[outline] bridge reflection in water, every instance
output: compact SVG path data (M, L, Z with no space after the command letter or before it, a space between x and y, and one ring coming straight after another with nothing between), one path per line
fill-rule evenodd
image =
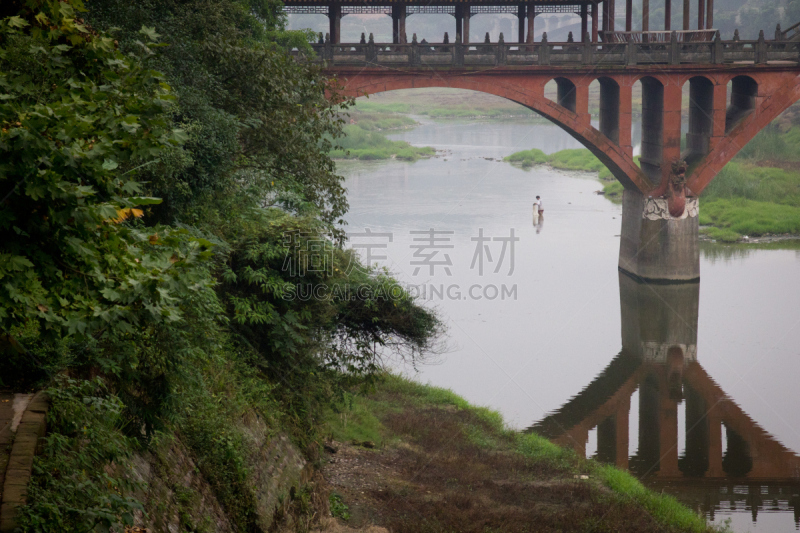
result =
M697 360L697 338L699 283L664 285L642 284L620 273L620 290L622 325L622 350L593 382L559 409L528 429L585 455L590 431L597 429L597 459L631 471L653 489L669 493L713 519L716 511L750 511L755 522L760 511L794 512L795 525L800 525L800 457L777 441L746 414L712 379ZM629 417L632 395L638 391L638 450L629 457ZM683 402L685 411L685 452L679 457L679 406Z

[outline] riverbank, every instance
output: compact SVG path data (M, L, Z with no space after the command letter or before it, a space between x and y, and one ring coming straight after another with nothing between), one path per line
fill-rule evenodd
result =
M421 385L396 376L388 376L370 395L349 397L348 409L329 415L325 429L330 438L322 461L320 489L326 490L329 509L339 521L338 527L328 522L322 531L342 531L336 527L368 528L377 526L394 532L413 531L529 531L532 523L538 531L713 531L702 519L670 497L652 493L626 472L583 458L536 435L509 430L499 413L472 405L448 390Z
M539 118L534 112L511 101L495 96L483 93L442 88L400 90L372 95L366 100L357 101L356 110L363 112L397 113L424 116L432 118L491 118L495 119L520 117Z
M357 108L346 113L341 117L348 123L343 126L344 136L336 140L334 144L336 148L329 152L330 157L334 159L384 160L393 159L412 161L435 155L435 150L431 147L417 147L403 141L393 141L388 139L384 132L396 131L415 127L419 123L407 116L390 112L364 112Z
M795 126L781 132L777 123L762 131L718 174L701 195L700 224L709 226L701 230L708 238L725 242L748 242L753 238L800 237L800 139L800 128Z
M701 196L700 224L702 236L708 240L730 243L775 242L800 238L800 164L793 159L800 150L800 129L794 127L778 139L773 128L764 131L718 174ZM512 154L503 160L529 170L536 165L545 165L559 169L595 172L603 185L603 194L612 201L620 203L623 187L600 161L586 149L566 150L548 155L537 149L531 149Z
M621 203L623 187L605 166L588 149L567 149L548 155L538 149L532 149L514 153L504 158L504 161L517 165L526 170L530 169L537 165L547 165L555 169L591 172L597 172L597 178L603 185L602 193L614 203Z

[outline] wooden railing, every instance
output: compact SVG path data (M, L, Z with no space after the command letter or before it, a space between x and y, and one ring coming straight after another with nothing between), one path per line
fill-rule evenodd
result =
M627 32L619 31L607 31L599 33L602 41L610 43L623 43L632 42L639 43L670 42L673 34L675 34L678 42L710 42L714 40L717 30L713 29L707 30L694 30L666 31Z
M716 31L712 40L681 40L681 32L647 32L654 35L654 39L642 42L640 37L621 41L590 43L573 42L505 43L433 43L381 44L370 42L334 44L329 42L313 44L316 61L324 61L329 66L362 66L448 68L457 67L522 66L570 66L589 65L628 66L632 65L735 64L800 63L800 41L765 40L762 33L758 40L739 40L723 41ZM670 35L665 41L662 34Z

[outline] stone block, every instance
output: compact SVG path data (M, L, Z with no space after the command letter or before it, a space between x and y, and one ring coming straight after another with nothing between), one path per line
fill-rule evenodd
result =
M3 494L3 502L23 504L26 502L27 492L27 485L12 485L5 488Z
M18 469L11 468L9 467L5 473L4 490L5 490L12 486L27 486L31 474L30 470Z
M49 406L49 398L44 391L38 392L31 401L27 408L27 412L46 413Z
M27 470L29 474L32 467L36 446L32 448L23 448L20 453L12 453L9 460L7 468L10 470ZM17 447L15 443L15 450Z
M16 526L16 505L10 504L2 504L0 507L0 533L12 533Z

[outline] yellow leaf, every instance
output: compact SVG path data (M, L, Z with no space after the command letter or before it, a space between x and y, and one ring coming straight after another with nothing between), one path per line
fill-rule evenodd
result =
M133 208L125 208L117 210L117 218L110 220L115 223L119 223L123 222L126 218L138 218L143 216L143 211L139 209Z
M157 233L153 235L152 234L149 238L149 242L152 244L156 244L158 242L159 238Z

